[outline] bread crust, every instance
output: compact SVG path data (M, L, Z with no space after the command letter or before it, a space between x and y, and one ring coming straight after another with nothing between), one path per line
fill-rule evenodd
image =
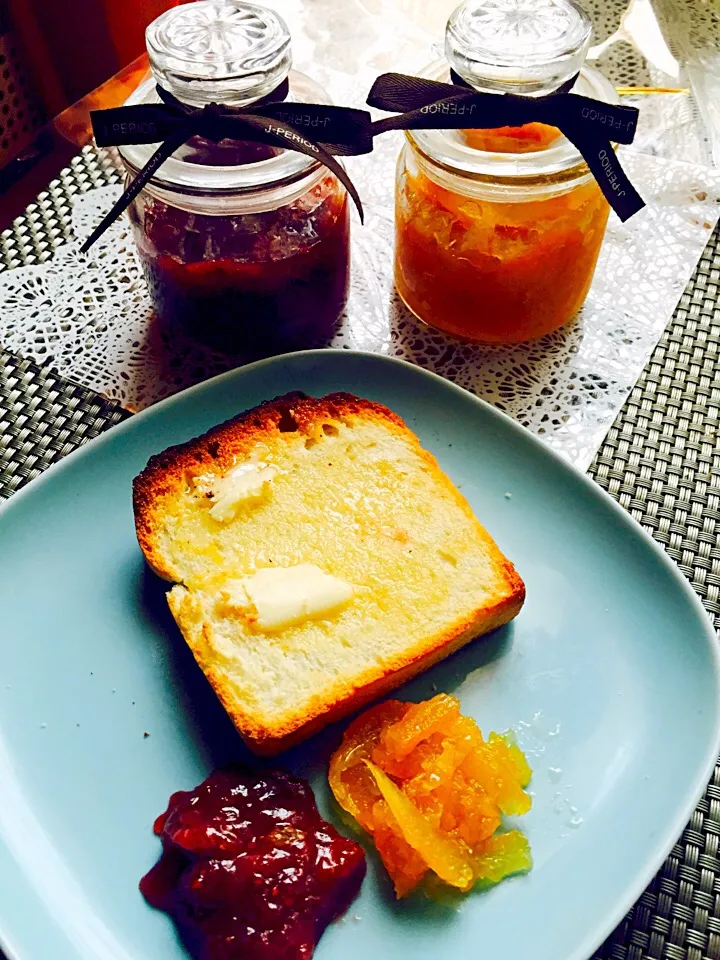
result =
M332 698L317 696L310 701L301 715L295 714L271 727L258 722L253 715L239 708L222 674L213 662L207 624L199 623L192 595L184 587L176 587L169 594L169 605L187 643L217 696L239 732L252 751L261 756L275 756L303 741L326 726L348 716L423 672L477 638L509 622L519 613L525 598L525 585L509 563L512 579L511 594L496 605L478 610L475 616L432 638L424 638L422 644L392 662L383 670L368 671L351 684L338 684L332 692Z
M262 404L215 427L203 435L154 455L133 483L133 504L138 542L151 568L161 577L177 584L168 594L169 605L188 646L238 730L253 752L271 757L304 740L328 724L350 714L432 666L475 638L511 621L521 609L526 595L522 579L475 517L469 504L440 468L435 457L420 446L419 440L396 414L379 404L342 392L315 399L295 391ZM311 437L328 421L349 423L357 417L380 421L385 428L402 436L428 465L436 483L442 485L473 524L496 568L502 572L505 588L497 600L476 610L472 616L456 623L438 635L424 638L382 667L373 668L349 682L338 682L331 692L311 698L300 715L294 712L271 726L239 707L225 678L214 662L208 624L204 622L199 601L181 583L183 578L163 554L156 537L165 500L174 496L185 485L187 474L208 471L222 475L232 468L238 458L247 457L260 441L270 445L284 433L298 431Z

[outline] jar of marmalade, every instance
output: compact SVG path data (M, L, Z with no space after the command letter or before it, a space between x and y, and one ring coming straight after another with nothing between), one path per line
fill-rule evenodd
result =
M165 162L128 209L144 273L160 320L183 328L196 340L228 353L264 353L304 347L327 341L333 334L347 298L349 279L349 214L346 192L335 176L310 156L261 144L227 139L214 143L196 135ZM291 69L290 36L285 22L274 12L240 0L201 0L170 9L148 26L146 38L152 73L127 103L159 103L156 83L185 103L198 107L210 102L239 107L266 97L287 79L289 83L288 101L330 103L324 91L308 77ZM119 149L131 178L147 162L158 144L124 146Z
M609 206L576 148L555 128L538 123L486 130L408 130L397 170L395 272L397 291L410 310L422 321L463 340L488 343L514 343L538 338L568 322L581 307L589 290L608 219ZM583 65L592 30L588 16L571 0L468 0L452 14L446 29L445 59L432 64L420 75L448 83L451 68L478 92L547 95L579 73L573 92L616 103L615 89L595 70Z

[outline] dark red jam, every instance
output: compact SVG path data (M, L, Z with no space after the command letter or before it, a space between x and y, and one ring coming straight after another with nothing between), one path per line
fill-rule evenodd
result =
M343 913L358 893L365 874L364 852L359 844L342 836L320 816L310 786L286 773L277 771L252 772L238 767L216 771L193 791L173 794L167 811L156 820L154 830L163 840L162 858L139 883L142 893L151 905L169 913L182 929L193 952L202 960L307 960L329 922Z
M266 354L327 343L335 332L347 299L349 280L349 214L346 194L330 175L293 202L269 211L218 216L189 212L144 193L131 205L130 212L141 261L159 319L166 324L179 324L194 339L226 353Z

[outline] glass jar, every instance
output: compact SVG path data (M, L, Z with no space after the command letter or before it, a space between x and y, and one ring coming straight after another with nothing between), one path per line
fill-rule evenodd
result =
M223 352L256 354L301 348L325 342L333 335L346 302L349 283L349 210L345 189L329 171L312 158L299 153L252 142L225 140L215 143L195 136L166 161L128 209L133 233L157 314L161 322L180 326L194 338ZM238 0L199 0L167 11L148 27L146 38L152 74L129 99L127 103L158 103L156 83L187 104L200 107L209 102L241 107L269 95L287 78L289 85L288 101L330 102L323 90L308 77L291 69L290 37L286 24L275 12ZM145 164L158 145L127 145L120 148L130 178Z
M610 207L577 150L556 128L538 123L492 130L408 130L397 168L395 270L396 287L402 300L421 321L463 340L487 343L514 343L538 338L564 325L578 312L588 294L606 227ZM573 91L605 102L617 102L614 89L596 70L583 65L592 29L586 14L570 0L470 0L457 9L446 25L446 59L431 64L420 76L448 83L451 68L477 91L535 96L548 94L579 73Z

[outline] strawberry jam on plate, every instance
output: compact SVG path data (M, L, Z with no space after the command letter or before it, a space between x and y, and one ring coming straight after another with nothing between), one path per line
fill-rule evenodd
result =
M237 766L216 771L194 790L172 794L168 808L156 821L154 827L164 846L160 860L141 881L140 890L151 905L169 913L181 929L194 954L201 960L305 960L310 957L326 926L345 911L358 892L366 871L364 853L359 844L342 836L320 816L310 786L282 771L251 772Z

